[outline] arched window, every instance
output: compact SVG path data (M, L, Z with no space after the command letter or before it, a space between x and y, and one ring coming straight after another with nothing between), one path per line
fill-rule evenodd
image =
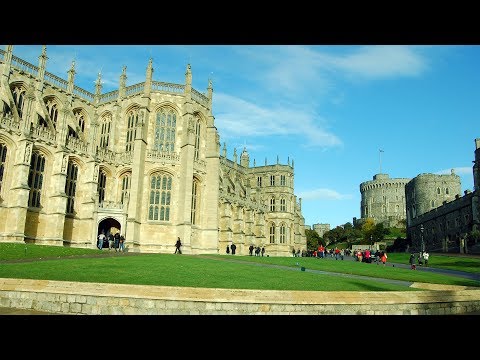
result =
M200 148L200 141L201 125L199 119L197 119L195 125L195 139L194 156L194 160L198 160L200 156L199 154Z
M4 173L4 171L6 164L7 146L4 144L0 143L0 193L1 193L3 181Z
M67 169L67 176L65 186L65 192L67 196L67 200L66 211L67 214L74 214L74 202L76 191L76 185L77 181L78 169L77 165L69 161Z
M101 203L105 200L106 184L107 177L106 179L106 174L103 170L99 170L98 181L98 197L99 203Z
M199 197L198 199L198 180L194 178L192 185L192 189L191 210L191 224L194 225L197 223L197 218L199 214L197 211Z
M171 109L164 108L159 110L156 115L155 131L154 136L154 150L160 151L173 152L175 147L176 127L176 113Z
M270 210L271 212L275 212L275 197L272 196L270 199Z
M25 93L25 89L21 88L20 86L16 86L13 90L12 93L14 101L15 104L18 112L19 117L22 118L24 103Z
M437 194L440 195L441 191L439 187L437 187Z
M32 154L29 172L28 183L30 188L28 206L38 208L41 206L41 194L42 190L44 173L45 169L45 157L38 152L34 151Z
M121 203L124 204L127 200L129 196L131 179L131 174L129 173L123 176L121 180L122 185L121 196Z
M445 194L447 194L448 196L449 192L449 188L445 188Z
M56 127L58 116L58 105L54 101L50 99L45 104L48 111L49 116L52 122L54 128L56 129Z
M285 212L287 211L286 208L286 199L282 197L280 200L280 210L281 212Z
M158 173L152 175L150 181L150 188L149 211L148 219L153 220L170 221L171 192L172 188L172 176L165 174Z
M271 244L275 243L275 224L273 223L271 223L269 230L269 240Z
M431 200L431 207L434 208L435 206L435 200Z
M129 152L134 150L134 142L136 135L136 127L138 123L138 114L137 110L131 110L127 115L127 124L126 145L126 151Z
M85 132L85 118L81 110L79 109L77 109L73 111L75 119L76 119L78 126L79 130L83 133Z
M280 227L280 243L282 244L286 243L286 227L284 223L282 223Z
M110 131L111 127L111 115L108 115L103 118L102 119L101 123L100 144L100 148L108 148Z

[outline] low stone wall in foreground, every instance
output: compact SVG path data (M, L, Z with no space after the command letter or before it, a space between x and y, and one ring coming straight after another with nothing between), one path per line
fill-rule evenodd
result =
M60 281L0 278L0 307L6 307L44 311L57 314L92 315L444 315L480 312L480 289L457 286L445 286L416 283L411 286L421 289L417 291L366 292L352 291L339 292L303 291L294 291L218 289L90 283Z

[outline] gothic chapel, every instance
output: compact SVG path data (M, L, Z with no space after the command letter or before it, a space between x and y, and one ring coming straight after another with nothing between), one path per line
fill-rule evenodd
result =
M282 165L277 159L275 164L251 167L248 153L245 147L239 157L234 149L233 160L227 159L226 143L222 148L212 112L213 82L209 81L206 94L193 89L191 67L187 65L184 85L153 80L153 63L149 61L144 82L127 86L127 70L125 66L120 76L118 90L102 93L102 78L98 73L94 94L75 85L75 61L71 66L65 80L46 71L47 47L43 45L37 67L13 55L13 45L7 45L0 53L0 241L89 248L95 248L97 236L102 232L125 235L127 251L174 254L176 238L181 237L183 254L225 254L225 248L235 242L238 254L246 255L250 245L265 247L268 256L290 256L292 248L306 250L305 225L301 210L301 200L294 195L294 160Z

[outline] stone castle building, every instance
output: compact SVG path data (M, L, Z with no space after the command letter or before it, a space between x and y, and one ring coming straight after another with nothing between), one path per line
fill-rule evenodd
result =
M364 221L368 218L372 218L377 223L382 223L387 227L401 227L405 226L406 213L405 190L405 185L411 180L407 178L389 178L389 174L377 174L373 176L373 180L367 181L360 184L361 200L360 210L361 216L360 222Z
M294 163L257 166L250 166L249 154L244 148L238 162L235 149L232 161L227 158L225 143L222 150L212 111L213 86L210 80L205 94L193 89L191 66L187 65L184 85L154 81L152 60L147 64L145 82L127 86L126 66L121 72L118 90L103 93L101 74L97 78L94 94L75 85L75 63L70 67L66 81L46 71L47 53L44 45L37 67L13 55L13 46L9 45L0 54L0 242L25 242L72 247L95 247L97 235L102 231L125 234L128 251L143 252L173 253L177 236L182 240L184 254L225 253L226 246L235 243L239 254L247 254L249 245L264 246L269 256L290 256L292 248L306 249L305 225L301 210L301 200L294 195Z
M317 232L317 233L320 237L324 237L323 236L326 232L330 231L330 224L324 224L316 223L318 224L313 224L313 230Z
M473 168L474 191L465 190L462 197L460 177L452 170L450 175L421 174L411 180L405 187L407 218L407 237L411 239L414 247L419 250L426 249L430 251L442 251L446 252L453 251L468 252L467 237L473 231L480 230L480 204L479 199L480 193L480 138L476 138L475 143L475 158Z

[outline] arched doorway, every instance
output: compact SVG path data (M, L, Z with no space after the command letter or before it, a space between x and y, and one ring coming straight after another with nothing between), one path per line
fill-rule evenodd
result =
M109 233L113 235L121 230L121 226L119 222L116 219L112 218L105 218L99 223L97 231L97 237L103 231L108 238Z

